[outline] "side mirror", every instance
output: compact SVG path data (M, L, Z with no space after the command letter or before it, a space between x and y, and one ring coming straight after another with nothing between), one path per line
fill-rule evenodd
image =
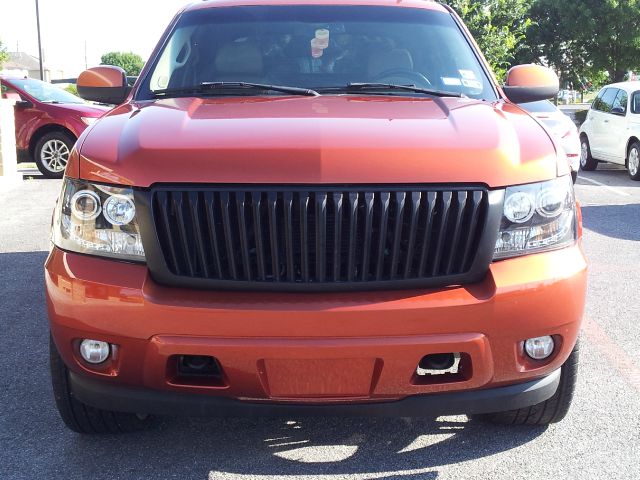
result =
M614 107L611 112L611 113L616 115L625 116L626 114L626 110L622 107Z
M122 68L113 66L101 66L87 69L79 75L77 82L77 90L80 97L86 100L102 103L113 104L120 104L124 102L128 95L131 89L128 85L125 71Z
M526 64L513 67L508 71L506 84L503 89L508 99L514 103L525 103L549 99L555 97L559 91L559 80L556 74L548 68L532 64Z
M26 109L33 108L34 106L32 102L28 100L20 100L15 102L14 106L19 109Z

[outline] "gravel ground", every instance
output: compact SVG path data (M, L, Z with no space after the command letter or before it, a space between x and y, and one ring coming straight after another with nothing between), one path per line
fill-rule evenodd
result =
M61 182L35 179L0 192L0 305L3 337L0 341L0 403L3 407L0 424L0 478L5 479L280 479L503 479L640 479L640 378L638 345L640 334L637 269L640 259L640 183L631 182L621 169L604 168L581 177L576 190L584 208L584 245L591 264L580 377L574 406L564 422L547 428L503 428L470 421L465 416L430 419L338 419L330 418L274 420L163 418L151 431L123 436L82 437L65 430L54 408L47 367L47 325L42 286L42 266L47 254L50 213Z

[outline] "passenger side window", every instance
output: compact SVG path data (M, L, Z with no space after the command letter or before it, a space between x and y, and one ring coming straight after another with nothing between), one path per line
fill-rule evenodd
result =
M617 95L613 102L612 107L611 113L618 115L625 116L627 112L628 94L623 90L619 90Z
M595 110L601 111L602 109L601 105L602 101L602 98L606 90L607 89L602 89L594 100L592 104L592 109Z
M634 92L632 96L631 107L631 113L636 114L640 114L640 92Z
M611 113L612 107L613 107L613 103L618 93L618 89L614 88L607 88L604 92L601 98L597 109L605 113Z

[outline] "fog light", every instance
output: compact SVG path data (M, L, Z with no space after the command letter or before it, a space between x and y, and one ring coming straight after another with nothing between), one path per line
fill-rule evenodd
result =
M541 337L532 338L526 340L524 345L526 354L533 359L538 360L542 360L548 358L552 353L554 349L554 339L550 336L543 336Z
M80 345L80 353L83 359L89 363L96 364L104 362L108 357L110 353L110 347L108 343L101 341L88 339L84 339Z

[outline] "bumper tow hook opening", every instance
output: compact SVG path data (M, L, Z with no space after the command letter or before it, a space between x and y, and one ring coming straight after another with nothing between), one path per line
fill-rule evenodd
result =
M461 356L460 352L453 352L449 353L444 353L425 355L420 361L415 372L419 376L439 375L450 374L456 374L459 372Z

